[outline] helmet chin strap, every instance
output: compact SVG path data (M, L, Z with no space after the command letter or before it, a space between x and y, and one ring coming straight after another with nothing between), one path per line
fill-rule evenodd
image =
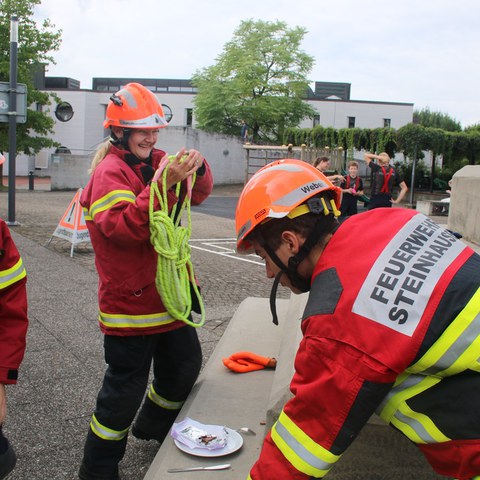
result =
M270 307L272 315L272 320L275 325L278 325L278 317L276 309L276 296L279 282L284 273L290 281L292 286L304 293L310 290L310 279L303 278L298 272L298 267L302 261L306 258L318 240L321 233L321 223L317 220L315 226L302 246L296 255L290 257L288 261L288 265L285 265L267 243L263 237L259 236L258 240L269 256L280 269L273 283L270 295Z
M110 140L113 145L122 147L126 150L129 150L128 144L128 140L130 136L131 132L129 128L124 128L123 131L123 137L118 137L111 129L111 138Z

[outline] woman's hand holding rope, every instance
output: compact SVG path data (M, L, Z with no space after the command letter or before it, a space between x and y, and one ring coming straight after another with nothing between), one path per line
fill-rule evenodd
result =
M193 175L202 165L204 160L203 156L196 150L192 149L188 150L184 148L177 153L174 160L170 161L168 170L166 176L166 186L167 190L171 188L178 183ZM160 177L161 171L164 168L159 168L155 174L153 181L158 181ZM167 154L162 160L161 165L163 164L163 160L167 158Z

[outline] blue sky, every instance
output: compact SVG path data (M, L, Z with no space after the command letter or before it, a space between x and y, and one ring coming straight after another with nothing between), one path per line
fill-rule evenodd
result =
M480 66L478 49L480 44L480 0L398 0L391 2L384 0L294 0L246 0L234 2L223 0L175 0L171 2L155 0L43 0L34 12L38 21L48 18L63 31L61 49L54 54L57 64L49 67L47 75L71 77L81 81L81 88L91 88L91 77L125 77L190 78L195 71L213 64L241 21L249 18L274 21L283 19L290 27L301 26L308 29L301 48L316 59L310 77L311 81L351 82L351 98L357 100L389 101L414 103L416 109L427 108L449 114L464 126L480 123Z

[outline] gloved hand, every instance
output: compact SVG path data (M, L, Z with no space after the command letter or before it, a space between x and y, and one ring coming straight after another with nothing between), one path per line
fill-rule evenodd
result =
M275 358L266 357L247 351L242 351L233 354L227 358L223 358L224 365L231 370L238 373L244 373L259 370L266 368L271 368L275 369L277 362Z

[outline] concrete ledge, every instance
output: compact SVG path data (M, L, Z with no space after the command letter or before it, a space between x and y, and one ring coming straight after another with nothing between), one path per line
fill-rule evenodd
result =
M247 426L257 432L256 436L244 436L244 444L239 451L225 457L209 458L191 456L180 451L175 445L172 438L168 437L162 445L143 480L164 480L172 476L166 472L168 468L228 463L232 465L231 469L220 474L219 478L238 479L245 480L251 467L258 457L263 442L267 408L275 372L271 370L264 370L242 374L236 374L226 369L221 359L241 350L248 350L259 354L278 358L283 329L287 323L286 318L289 300L277 299L277 307L279 318L279 328L272 323L268 299L249 297L241 303L225 332L205 367L198 381L178 417L178 422L187 416L203 423L226 425L231 428ZM194 475L197 480L207 480L212 478L212 472L197 471ZM192 472L172 474L175 480L191 480Z
M436 201L432 200L420 200L416 202L416 210L421 213L427 216L448 216L449 212L449 208L450 206L449 202Z

